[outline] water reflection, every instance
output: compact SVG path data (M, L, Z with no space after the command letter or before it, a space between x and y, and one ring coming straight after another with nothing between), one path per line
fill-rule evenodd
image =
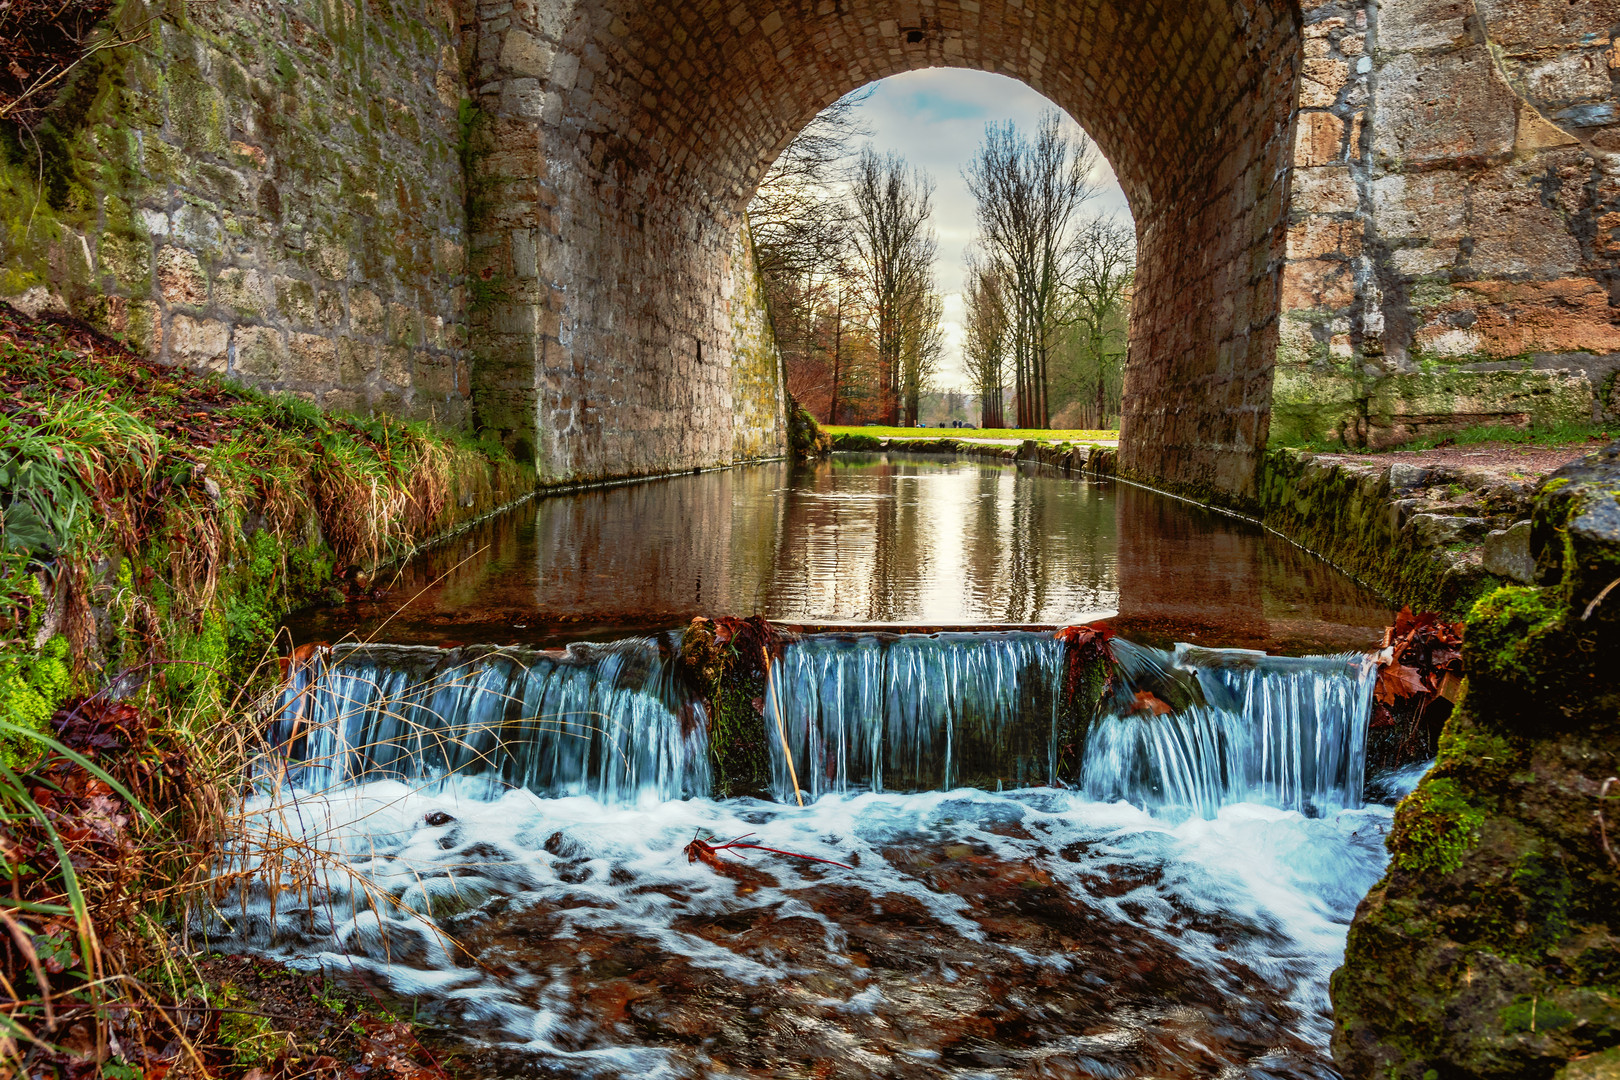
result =
M1148 643L1187 640L1288 651L1369 645L1387 620L1388 609L1376 596L1319 561L1253 525L1128 485L1079 481L1034 469L962 459L895 455L842 455L807 467L775 463L542 498L476 528L417 558L380 598L307 613L292 624L298 639L367 636L408 600L383 633L387 640L402 642L480 641L546 643L675 625L699 614L760 612L779 622L861 622L933 625L1072 623L1117 610L1119 632Z

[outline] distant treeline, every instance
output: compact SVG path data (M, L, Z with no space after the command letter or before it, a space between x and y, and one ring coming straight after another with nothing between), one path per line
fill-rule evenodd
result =
M823 422L914 426L925 396L938 390L944 304L933 276L938 244L930 222L935 181L897 155L850 147L861 135L857 93L828 108L807 126L772 166L748 210L758 258L793 396ZM1128 225L1083 213L1096 194L1097 150L1083 133L1062 128L1061 114L1051 109L1028 136L1011 122L987 127L985 138L963 175L977 202L979 233L966 265L964 365L981 426L1108 428L1118 424L1134 264L1134 232Z

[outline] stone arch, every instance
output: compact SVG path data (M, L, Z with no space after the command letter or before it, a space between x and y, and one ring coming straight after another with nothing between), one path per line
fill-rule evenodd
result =
M899 72L938 66L975 67L1020 79L1052 99L1087 129L1114 166L1137 222L1141 268L1128 371L1122 466L1132 473L1241 497L1252 493L1258 451L1267 434L1301 20L1295 0L612 0L530 3L482 5L473 84L479 109L473 176L475 399L485 424L507 433L536 430L546 470L558 476L658 471L728 461L736 452L730 419L744 389L732 375L727 322L745 249L734 242L745 203L769 163L816 112L852 89Z

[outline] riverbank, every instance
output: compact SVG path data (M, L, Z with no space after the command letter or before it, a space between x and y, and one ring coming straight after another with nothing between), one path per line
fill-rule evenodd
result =
M114 1075L189 1064L222 1075L246 1072L264 1047L247 1035L174 937L189 912L218 902L229 884L211 877L257 733L257 703L280 682L275 627L293 607L370 591L379 567L533 492L534 474L498 448L418 424L324 413L298 398L252 392L218 378L158 365L72 320L28 319L0 305L0 813L11 932L0 945L14 1001L0 1030L0 1058L28 1074L36 1067Z

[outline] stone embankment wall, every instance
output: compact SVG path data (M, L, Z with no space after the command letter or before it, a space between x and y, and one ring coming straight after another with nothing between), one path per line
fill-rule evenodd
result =
M1620 17L1615 0L1337 0L1307 4L1272 430L1280 436L1380 445L1460 423L1607 422L1620 418L1615 376L1620 369L1620 241L1620 81L1620 50L1612 36Z
M252 5L233 1L170 7L136 1L118 6L115 27L138 44L93 55L36 130L0 132L0 293L27 311L67 308L147 355L348 410L374 410L462 425L469 414L470 364L464 270L466 243L458 114L462 93L458 21L450 5L401 3Z
M346 410L401 415L495 432L549 483L708 465L785 453L785 406L764 306L738 216L705 231L700 295L645 287L678 264L687 248L671 236L637 243L590 208L565 221L540 182L552 167L539 149L542 37L504 34L512 14L467 23L455 2L422 5L291 2L267 7L238 0L163 6L136 0L119 6L110 26L136 43L98 53L82 66L36 130L0 130L0 296L28 312L68 311L125 340L144 354ZM610 236L612 265L554 260L564 233L578 246ZM578 318L612 332L573 341ZM573 14L554 3L544 19L552 32ZM702 334L666 333L691 323L701 304Z

